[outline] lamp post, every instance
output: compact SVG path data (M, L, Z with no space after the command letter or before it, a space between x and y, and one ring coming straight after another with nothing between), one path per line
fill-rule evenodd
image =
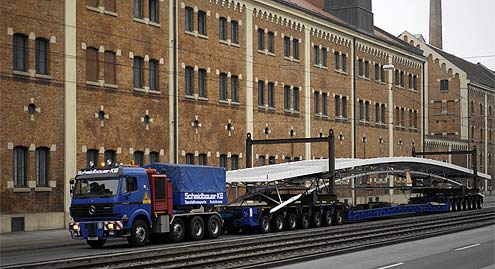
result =
M363 156L364 154L363 158L366 159L366 144L367 140L365 134L364 134L362 139L363 145Z

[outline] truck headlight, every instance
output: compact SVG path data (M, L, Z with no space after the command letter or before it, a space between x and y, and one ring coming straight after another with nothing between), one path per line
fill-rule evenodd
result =
M73 224L72 228L74 231L78 231L79 229L80 228L78 223L74 223L76 224Z

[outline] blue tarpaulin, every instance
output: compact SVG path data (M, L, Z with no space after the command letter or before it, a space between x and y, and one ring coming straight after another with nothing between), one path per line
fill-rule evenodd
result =
M173 190L174 193L222 193L226 191L226 170L222 167L217 167L193 165L158 163L147 165L142 167L147 168L151 168L156 169L157 173L163 174L163 171L172 182Z

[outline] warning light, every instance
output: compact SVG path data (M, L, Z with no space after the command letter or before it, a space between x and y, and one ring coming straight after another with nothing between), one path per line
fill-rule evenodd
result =
M130 160L130 165L134 165L135 164L134 160Z
M102 167L106 166L105 165L105 162L101 162L100 165Z

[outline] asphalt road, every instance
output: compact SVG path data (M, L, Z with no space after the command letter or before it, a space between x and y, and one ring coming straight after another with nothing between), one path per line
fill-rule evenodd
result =
M453 269L491 269L495 268L495 263L494 232L495 226L488 226L483 228L431 238L351 253L279 267L277 268L306 269L331 269L335 268L342 269L412 269L431 268L440 269L444 268Z

